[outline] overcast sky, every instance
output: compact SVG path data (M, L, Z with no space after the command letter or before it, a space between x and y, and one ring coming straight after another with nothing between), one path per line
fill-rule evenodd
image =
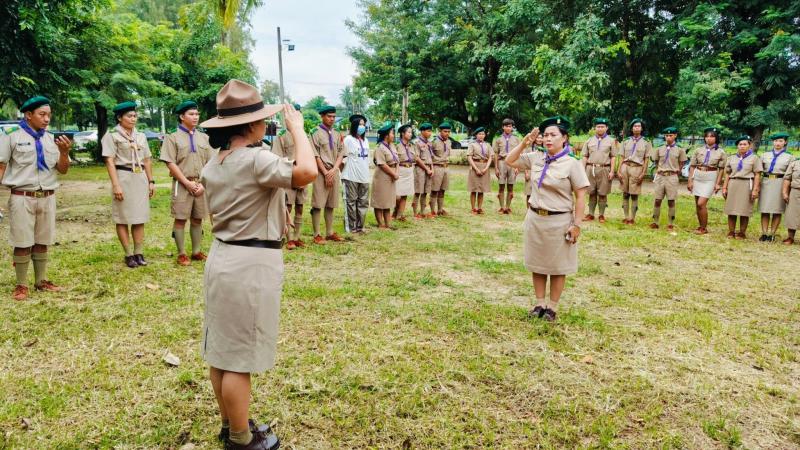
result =
M267 0L264 5L255 12L252 19L253 33L256 43L252 58L262 80L268 79L279 82L276 27L281 26L281 37L292 41L296 46L295 51L289 53L284 47L283 58L285 91L297 102L304 103L316 95L324 95L331 104L338 103L339 92L347 85L351 84L356 72L356 65L346 52L347 47L358 45L358 40L345 25L346 18L359 19L360 13L354 0Z

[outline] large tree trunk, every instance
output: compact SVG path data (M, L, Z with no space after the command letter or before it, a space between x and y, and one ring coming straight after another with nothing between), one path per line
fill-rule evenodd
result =
M98 102L94 103L96 114L97 131L98 147L97 145L98 150L95 156L96 162L103 162L102 153L102 149L101 140L103 136L107 133L108 127L108 118L107 109L103 105Z
M764 133L764 128L766 128L762 125L761 125L754 127L752 139L753 137L754 148L756 151L759 149L762 138Z

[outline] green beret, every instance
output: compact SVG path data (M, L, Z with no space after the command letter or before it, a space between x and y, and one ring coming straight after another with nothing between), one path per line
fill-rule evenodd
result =
M438 127L438 129L442 130L447 129L447 130L452 129L452 125L448 122L442 122Z
M382 134L384 135L390 131L394 128L394 123L390 121L386 121L383 126L378 129L378 134Z
M662 130L662 134L678 134L678 130L676 127L672 126L670 127L665 128Z
M708 127L704 129L704 134L711 132L712 133L719 134L720 132L718 127Z
M750 136L748 135L742 135L736 139L735 144L738 145L741 141L745 141L752 142L752 140Z
M420 131L428 130L432 130L433 126L431 123L425 122L420 125L419 128Z
M179 104L175 109L174 113L177 115L183 114L185 112L191 109L199 109L198 104L190 99Z
M770 136L769 137L770 140L783 139L784 139L788 140L790 136L788 133L784 132L777 132L779 133L775 133Z
M645 122L640 118L635 118L631 120L629 124L629 128L631 128L637 123L641 124L643 128L645 126Z
M607 118L599 117L594 119L594 125L602 124L607 125L609 124L609 122Z
M323 115L331 113L336 113L336 108L333 106L323 106L316 109L319 114L319 115Z
M24 102L20 109L20 113L21 112L33 111L42 106L50 104L50 100L43 96L34 96Z
M547 127L555 125L564 132L569 132L570 122L566 117L558 115L558 116L551 117L546 119L540 123L539 128L540 133L544 133L544 131Z
M473 136L476 135L481 132L485 132L485 128L483 127L477 127L473 132Z
M137 106L135 102L131 101L128 101L117 104L112 110L116 116L120 116L130 111L135 111Z
M300 111L301 109L301 105L297 103L296 102L293 106L296 111Z

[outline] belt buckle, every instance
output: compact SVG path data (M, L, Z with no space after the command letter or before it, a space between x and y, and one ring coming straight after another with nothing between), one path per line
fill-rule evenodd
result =
M44 198L45 196L45 192L43 191L34 191L33 193L34 198Z
M771 174L769 176L768 174L768 179L777 179L777 175Z
M132 173L140 173L142 172L142 168L139 166L134 166L132 171L134 172Z
M536 212L539 216L549 216L549 211L541 209L537 209Z

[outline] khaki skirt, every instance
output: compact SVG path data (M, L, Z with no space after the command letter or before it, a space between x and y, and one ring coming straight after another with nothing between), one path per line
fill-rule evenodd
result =
M534 273L549 275L569 275L577 272L577 244L572 244L564 238L573 220L572 214L568 213L548 216L540 216L529 209L523 225L524 257L524 263L527 270Z
M282 250L257 248L229 245L214 239L205 268L204 276L205 298L205 310L203 336L201 350L204 359L210 366L223 370L242 373L264 372L274 366L278 336L280 305L284 267Z
M703 171L695 169L693 176L693 184L692 195L703 198L712 198L716 186L717 172L715 171Z
M754 202L751 198L751 192L753 179L732 179L729 180L727 196L724 209L724 214L728 215L749 217L753 214Z
M468 175L468 181L467 185L469 193L486 193L491 192L491 176L489 170L482 176L478 176L478 174L470 167ZM479 164L485 164L485 161L480 161Z
M795 230L800 229L800 189L791 189L789 195L789 201L786 208L784 221L787 229Z
M777 178L775 179L765 179L762 181L759 198L759 212L767 214L783 214L786 208L786 204L783 199L782 192L783 178Z
M145 172L135 173L129 171L117 170L117 175L123 194L122 202L112 198L112 219L115 224L126 224L130 225L143 224L149 221L150 214L149 193L149 184Z
M395 181L378 166L374 170L373 174L372 189L370 202L370 206L375 209L390 209L395 207L396 203L396 196Z
M399 173L398 171L399 178L395 184L396 192L396 196L409 196L414 194L414 167L405 167L399 166Z

